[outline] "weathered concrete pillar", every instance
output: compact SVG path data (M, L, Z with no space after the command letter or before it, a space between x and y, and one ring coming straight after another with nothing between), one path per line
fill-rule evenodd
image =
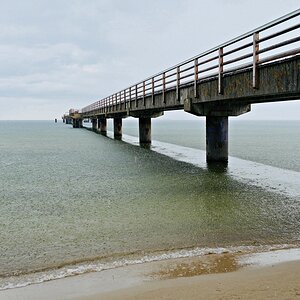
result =
M206 142L207 162L228 162L228 116L238 116L251 111L251 104L227 103L226 102L222 103L209 102L205 103L193 103L193 99L187 98L184 102L184 110L187 112L197 116L206 116Z
M82 119L73 119L73 128L82 128Z
M114 118L114 138L121 138L122 134L122 118Z
M149 117L141 117L143 118L139 118L139 138L140 144L150 144L151 142L151 118Z
M75 119L73 119L72 124L73 124L73 128L78 128L77 120Z
M97 119L93 119L91 120L92 122L92 129L93 131L97 131L98 129L98 124Z
M206 116L206 146L207 160L208 162L213 161L224 161L224 162L228 161L228 116Z
M101 134L106 135L107 133L107 119L103 118L99 119L98 120L98 130L99 130Z

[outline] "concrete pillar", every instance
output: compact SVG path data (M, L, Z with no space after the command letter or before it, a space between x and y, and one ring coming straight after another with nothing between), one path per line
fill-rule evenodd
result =
M101 134L106 135L107 131L107 119L103 118L99 119L98 120L98 128Z
M139 138L140 144L150 144L151 142L151 118L149 117L142 117L144 118L139 118Z
M206 146L207 160L208 162L213 161L221 161L225 162L228 161L228 117L226 116L218 117L220 116L206 116Z
M82 128L82 119L73 119L73 128Z
M97 119L93 119L91 120L92 122L92 129L93 131L97 131L98 129L98 124Z
M121 138L122 134L122 118L114 118L114 138Z

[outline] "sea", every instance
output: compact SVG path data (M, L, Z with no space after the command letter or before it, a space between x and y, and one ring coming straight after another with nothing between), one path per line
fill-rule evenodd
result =
M205 158L205 123L201 120L167 120L160 118L152 120L152 146L147 148L138 146L138 120L126 118L123 122L123 140L113 140L111 119L108 123L108 135L104 136L85 129L75 129L58 121L0 121L0 290L9 289L90 272L98 272L127 265L176 258L227 252L255 252L300 247L300 121L262 121L230 119L229 132L229 149L230 155L228 165L220 164L207 165Z

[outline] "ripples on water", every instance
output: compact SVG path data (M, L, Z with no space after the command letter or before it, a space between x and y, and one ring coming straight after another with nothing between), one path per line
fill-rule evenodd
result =
M245 245L297 244L300 234L299 155L287 144L283 155L280 147L275 148L276 130L272 136L273 153L265 153L269 146L266 140L266 151L261 153L260 160L256 159L257 151L250 151L253 147L246 144L251 153L241 152L239 157L252 159L256 163L232 158L225 172L207 169L201 144L203 140L203 129L199 124L178 122L175 129L174 122L153 124L154 139L169 142L177 138L177 145L154 141L152 151L134 146L136 139L129 136L123 137L127 142L113 140L85 130L74 130L70 126L48 122L0 122L0 163L2 174L0 181L0 279L0 288L9 287L120 265L130 258L134 262L141 261L141 257L156 257L155 252L168 253L173 249L200 249L197 255L207 247L217 250L221 247L238 247ZM236 137L241 136L246 127L241 121L241 128L234 128ZM136 128L130 123L124 127L128 134L135 134ZM268 162L274 160L274 167L261 164L261 157L268 157ZM232 148L238 151L241 141L232 139ZM295 124L284 123L285 132L295 129ZM244 132L250 145L255 145L256 141ZM276 167L286 160L289 170ZM72 265L55 271L52 269ZM195 132L198 125L199 139ZM278 158L282 153L282 160L278 163ZM294 138L290 143L296 143Z

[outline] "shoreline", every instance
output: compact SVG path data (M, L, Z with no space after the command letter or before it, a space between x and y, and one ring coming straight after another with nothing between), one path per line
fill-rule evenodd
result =
M235 272L214 274L164 280L154 282L144 283L142 285L107 293L99 293L93 296L81 297L75 298L78 300L96 300L100 299L115 300L121 299L125 300L134 299L176 299L212 299L270 299L300 299L300 284L299 280L300 264L300 260L297 261L280 263L273 266L254 268L246 268Z
M159 250L147 253L131 253L126 256L120 256L118 255L114 258L104 259L98 258L85 261L66 264L62 266L52 268L48 268L44 270L27 273L22 274L18 276L6 277L8 280L1 282L0 288L0 292L11 289L22 288L33 285L60 279L68 278L80 275L84 275L96 272L104 272L128 266L131 266L164 262L176 261L178 259L193 259L202 258L205 260L206 255L220 255L227 254L236 255L243 254L243 255L263 253L280 250L290 250L300 248L300 243L298 242L287 244L245 245L236 246L202 247L183 248L168 250Z
M299 279L300 265L300 248L289 249L247 254L241 253L208 254L203 256L171 259L134 265L130 265L114 269L91 273L35 284L19 288L0 291L0 298L13 300L24 299L66 299L85 300L108 299L207 299L218 299L222 294L222 299L233 299L238 295L244 299L275 298L282 299L300 297L300 283Z

